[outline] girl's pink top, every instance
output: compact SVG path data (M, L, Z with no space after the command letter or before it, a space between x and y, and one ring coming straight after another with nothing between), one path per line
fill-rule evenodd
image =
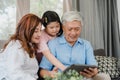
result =
M46 30L42 30L40 38L40 40L38 52L43 52L41 51L48 50L49 49L47 45L48 41L54 38L54 37L49 36L45 31Z

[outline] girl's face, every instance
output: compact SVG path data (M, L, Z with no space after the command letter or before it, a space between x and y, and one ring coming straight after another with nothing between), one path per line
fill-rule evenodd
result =
M40 41L41 29L42 25L41 27L41 23L39 23L39 24L36 28L33 34L31 39L32 43L39 43Z
M49 35L53 37L55 37L59 31L60 30L60 26L59 22L51 22L46 26L45 30L47 33Z

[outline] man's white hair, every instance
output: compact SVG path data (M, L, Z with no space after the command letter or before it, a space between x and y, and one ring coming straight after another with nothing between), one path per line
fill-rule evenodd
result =
M76 21L74 20L80 21L82 26L83 26L83 22L82 17L80 12L76 11L67 11L69 12L65 12L63 15L61 19L62 20L62 24L64 24L65 22Z

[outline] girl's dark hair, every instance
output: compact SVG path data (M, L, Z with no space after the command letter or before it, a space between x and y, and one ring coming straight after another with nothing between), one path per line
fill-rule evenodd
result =
M47 11L43 14L42 18L42 22L45 28L50 22L55 22L55 21L59 22L60 26L60 29L58 34L56 35L59 36L63 33L62 26L62 24L59 17L57 13L53 11Z

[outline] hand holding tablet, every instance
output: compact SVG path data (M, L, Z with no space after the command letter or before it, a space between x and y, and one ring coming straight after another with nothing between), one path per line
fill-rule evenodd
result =
M79 74L80 71L84 71L84 69L94 68L98 68L98 66L94 65L82 65L78 64L74 64L70 66L64 70L64 73L66 73L66 71L72 70L76 70Z

